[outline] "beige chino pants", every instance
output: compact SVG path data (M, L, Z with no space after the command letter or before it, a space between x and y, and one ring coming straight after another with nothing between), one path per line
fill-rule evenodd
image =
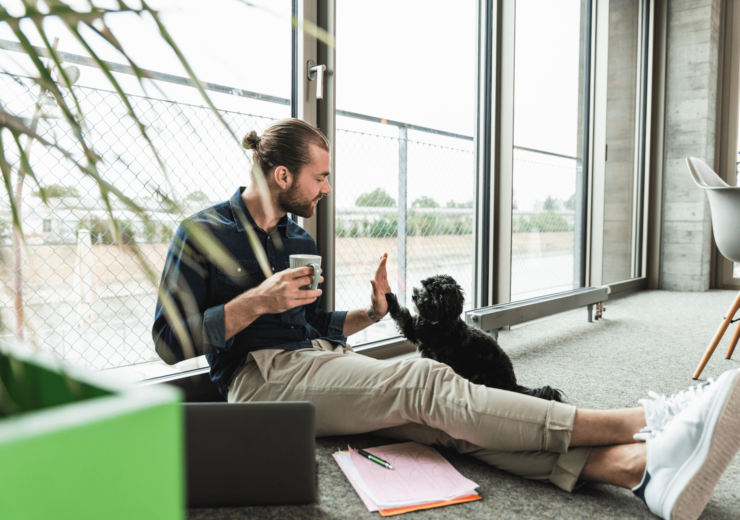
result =
M316 409L316 436L368 433L430 445L437 444L455 448L459 453L468 454L496 467L526 478L550 482L567 491L573 490L590 452L590 448L568 449L576 410L573 406L473 384L457 375L447 365L427 359L376 360L323 340L313 341L314 348L295 351L268 349L250 353L244 366L235 377L228 391L228 402L285 401L311 401Z

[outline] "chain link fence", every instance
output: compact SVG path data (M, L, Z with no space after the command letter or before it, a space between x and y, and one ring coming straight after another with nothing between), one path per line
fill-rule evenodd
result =
M115 202L115 214L123 231L120 245L110 230L109 221L96 184L58 151L36 144L29 157L41 185L26 177L21 198L22 218L27 246L15 251L12 240L11 213L6 194L0 204L0 286L2 338L9 339L17 335L17 302L22 301L25 339L41 350L51 351L68 362L101 370L159 361L150 338L157 293L136 258L124 246L134 241L156 272L161 272L170 240L182 216L156 197L160 188L173 195L187 216L228 198L247 180L251 161L209 108L134 95L128 99L147 129L169 175L163 173L154 154L115 93L93 88L74 86L84 116L80 120L86 139L101 157L100 174L148 211L151 222L146 224ZM354 309L369 305L370 283L380 255L387 252L390 284L401 300L426 277L443 273L453 276L466 292L466 309L472 308L474 292L474 220L475 157L469 136L434 136L412 128L378 125L377 131L365 132L341 128L345 117L339 117L336 148L336 309ZM572 272L573 211L547 206L514 211L513 263L514 279L532 279L526 289L556 287ZM79 156L81 151L53 98L44 95L31 79L0 73L1 101L5 109L31 122L38 108L38 134ZM573 167L541 156L535 161L515 157L515 179L530 176L530 183ZM260 132L274 119L222 109L221 115L238 137L251 128ZM382 323L351 338L353 345L397 335L391 321ZM570 268L554 267L552 255L542 254L544 243L556 242L559 256L570 254ZM50 204L41 202L41 189L45 189ZM20 159L16 156L12 166L17 173ZM12 147L5 155L12 158Z
M356 308L368 305L371 279L379 257L385 252L389 253L388 270L392 288L402 301L422 279L437 274L452 275L465 290L467 310L472 308L474 293L474 221L475 158L471 137L444 137L447 146L408 139L406 129L398 128L399 138L340 129L337 133L337 155L336 250L337 258L335 291L339 308ZM574 285L576 177L579 159L533 150L517 150L514 154L514 196L512 218L512 299L519 299L572 289ZM351 340L358 343L386 338L398 334L389 321L361 332Z
M148 281L144 269L125 246L134 241L157 273L162 271L168 246L182 216L156 197L158 188L167 188L187 216L228 197L247 180L250 163L242 148L208 108L131 95L128 100L149 133L169 173L166 178L154 154L115 93L91 88L72 86L84 116L80 121L86 138L101 159L100 174L147 210L151 222L147 224L116 202L115 215L122 227L121 245L110 230L109 219L95 182L81 174L74 164L53 149L36 144L32 147L30 161L41 185L26 177L21 200L23 229L28 246L20 248L16 259L12 239L12 220L7 193L0 204L2 338L12 339L16 332L16 287L21 289L25 339L38 348L53 352L68 362L101 370L159 360L153 348L151 334L157 289ZM81 152L53 98L38 93L39 87L30 79L0 73L1 100L6 110L30 121L39 106L38 134L79 156ZM248 129L263 130L273 119L225 110L221 114L233 132L240 136ZM41 188L49 198L48 206L41 201ZM13 148L6 149L6 156L13 157ZM13 168L18 171L17 151Z
M337 193L335 222L336 238L336 274L335 293L337 308L348 309L369 306L371 289L370 282L381 255L388 252L388 276L393 291L414 310L408 297L413 286L420 287L420 280L438 274L450 274L465 289L467 309L473 304L474 264L473 205L475 181L475 168L472 141L445 137L452 145L431 144L409 139L406 128L399 128L399 138L341 129L337 131ZM349 341L356 344L398 335L394 326L387 317L384 322L359 333Z
M511 287L512 301L569 290L579 286L580 282L574 274L574 260L577 246L575 238L576 219L575 214L578 169L580 165L578 158L562 156L541 151L514 148L512 233Z

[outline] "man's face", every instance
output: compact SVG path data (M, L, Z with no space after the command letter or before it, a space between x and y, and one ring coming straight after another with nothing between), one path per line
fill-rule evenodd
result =
M313 158L312 162L301 171L297 178L293 176L293 184L278 195L278 204L280 209L287 213L292 213L304 218L311 218L314 214L316 205L322 197L331 194L331 189L328 182L330 166L330 154L318 146L312 145L311 149Z

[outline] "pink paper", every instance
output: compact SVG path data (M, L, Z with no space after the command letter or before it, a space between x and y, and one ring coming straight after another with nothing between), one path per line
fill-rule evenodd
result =
M345 468L342 462L341 458L337 452L333 456L341 469L352 485L367 508L371 512L377 511L380 509L378 505L373 502L361 488L360 486L351 475L349 471Z
M445 459L434 448L411 442L364 450L390 463L392 471L361 456L354 450L350 450L351 461L360 474L371 494L381 503L404 502L430 500L449 500L467 494L479 485L464 477Z

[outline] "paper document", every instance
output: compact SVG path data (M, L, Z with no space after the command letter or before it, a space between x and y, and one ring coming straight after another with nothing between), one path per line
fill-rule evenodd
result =
M439 502L446 502L475 494L476 483L464 477L433 448L410 442L365 450L387 462L395 469L388 469L361 456L354 450L334 454L334 457L370 511L406 507Z

